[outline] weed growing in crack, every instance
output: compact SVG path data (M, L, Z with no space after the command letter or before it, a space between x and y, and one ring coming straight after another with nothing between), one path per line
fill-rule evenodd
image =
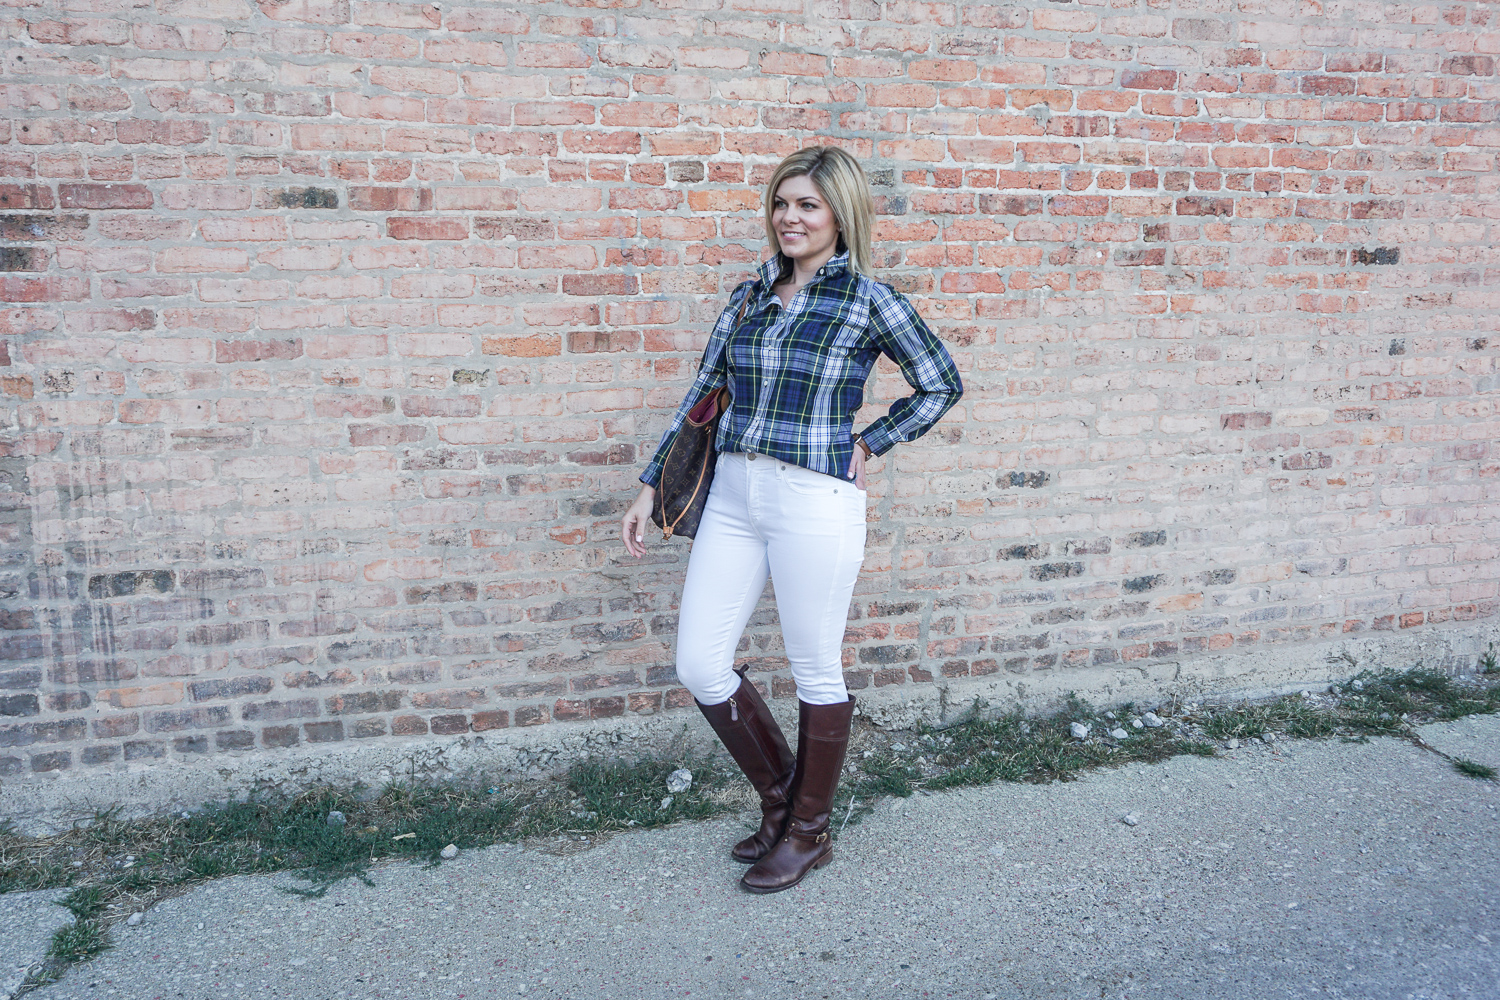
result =
M942 728L918 727L916 738L889 744L856 761L858 771L841 787L838 810L854 802L851 823L871 813L874 801L883 796L988 784L998 781L1041 783L1072 780L1086 770L1135 762L1157 762L1183 754L1215 756L1219 740L1285 737L1308 739L1339 737L1342 742L1367 743L1371 735L1403 736L1433 750L1414 736L1414 724L1500 711L1500 684L1465 685L1440 672L1419 667L1404 671L1363 671L1323 696L1290 695L1261 702L1165 710L1166 724L1153 728L1127 728L1124 739L1103 735L1136 713L1133 702L1105 715L1070 691L1057 715L1027 720L1019 710L987 720L981 701L956 722ZM1479 778L1486 765L1454 762L1459 772ZM1078 740L1069 730L1072 722L1089 724L1092 735Z
M1333 734L1338 724L1329 713L1304 701L1299 694L1265 704L1242 706L1217 712L1203 723L1202 728L1205 734L1216 739L1247 738L1278 731L1298 738L1323 738Z
M1434 670L1418 667L1405 671L1363 672L1335 689L1340 697L1336 712L1348 726L1370 733L1392 733L1404 730L1410 717L1420 715L1427 721L1446 721L1473 714L1486 714L1500 711L1500 686L1473 688L1460 685L1447 675Z
M50 943L48 957L56 963L71 963L88 959L108 948L109 944L101 916L105 907L106 891L103 886L94 885L77 888L58 903L73 914L74 922L57 930Z
M991 720L983 718L984 703L977 701L965 717L945 728L918 727L914 751L902 743L858 761L860 773L841 790L840 802L846 805L852 798L868 805L884 795L908 796L919 790L934 790L985 785L1000 781L1038 783L1073 780L1088 769L1134 762L1157 762L1180 754L1213 755L1214 747L1201 739L1185 738L1168 727L1140 730L1126 741L1075 739L1069 728L1073 721L1097 721L1100 715L1088 703L1070 695L1063 713L1044 719L1027 719L1018 710ZM869 814L870 808L854 809L854 818ZM903 748L901 753L891 753L895 746Z
M1496 768L1485 765L1463 758L1457 758L1452 761L1454 768L1459 772L1470 777L1486 780L1495 780L1497 775Z

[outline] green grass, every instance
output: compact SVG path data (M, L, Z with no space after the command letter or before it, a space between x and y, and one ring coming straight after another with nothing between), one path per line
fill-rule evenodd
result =
M435 864L448 843L463 850L533 839L568 851L618 831L656 827L740 811L751 804L739 771L725 757L678 754L632 762L592 759L578 762L562 778L509 784L476 777L442 784L394 783L382 789L315 787L293 796L261 795L244 801L211 803L192 813L127 821L112 809L51 838L21 838L9 821L0 821L0 892L66 887L75 890L62 902L76 918L53 939L47 975L108 948L107 924L195 883L235 875L291 872L307 882L300 892L318 896L344 877L363 877L374 862L401 858ZM1220 741L1269 735L1366 743L1371 735L1403 736L1426 748L1412 727L1422 722L1500 711L1500 682L1492 669L1478 683L1462 684L1444 674L1418 667L1407 671L1362 672L1324 695L1205 707L1173 704L1156 709L1166 724L1156 728L1131 726L1138 707L1128 703L1107 713L1070 694L1061 711L1045 718L1026 718L1019 710L992 716L980 700L953 724L894 734L860 726L851 742L848 773L834 806L836 830L868 814L879 799L1004 781L1038 783L1074 780L1087 770L1189 755L1214 756ZM1494 767L1448 757L1459 774L1494 781ZM667 796L667 775L682 766L695 776L689 791ZM1090 725L1089 737L1073 738L1069 726L1074 720ZM345 824L329 825L332 810L344 814ZM1108 733L1118 726L1129 734L1119 740Z
M1182 736L1170 727L1135 730L1123 741L1096 738L1078 740L1071 735L1070 722L1088 721L1097 735L1100 724L1112 726L1116 723L1101 717L1088 703L1072 697L1063 713L1045 719L1027 719L1019 710L991 719L983 718L984 703L976 702L968 715L946 728L918 727L915 737L895 744L860 761L860 773L842 787L839 800L845 810L852 799L868 806L883 796L909 796L919 789L934 790L991 784L998 781L1038 783L1073 780L1087 770L1133 762L1156 762L1179 754L1212 755L1215 747L1203 740ZM1129 705L1116 715L1129 714Z
M1460 773L1473 778L1485 780L1492 780L1496 778L1497 772L1495 768L1466 759L1460 758L1453 760L1453 767Z
M58 903L73 914L74 922L56 931L50 943L48 958L60 963L70 963L88 959L109 947L101 916L105 906L106 889L99 885L79 887Z
M1324 738L1333 734L1339 723L1332 713L1321 710L1303 700L1300 695L1294 695L1266 704L1244 705L1216 713L1201 725L1205 734L1215 739L1246 738L1259 736L1267 732L1280 732L1290 736L1304 738Z
M1214 756L1221 740L1259 738L1339 739L1343 742L1366 743L1371 735L1406 736L1416 740L1413 725L1500 711L1500 684L1463 685L1444 673L1419 667L1406 670L1362 671L1325 695L1306 698L1299 694L1233 705L1161 709L1169 725L1136 729L1128 721L1138 713L1133 702L1119 707L1109 716L1070 693L1061 711L1047 718L1027 719L1018 711L987 719L980 701L960 720L942 728L924 727L859 761L859 772L841 788L837 808L857 822L880 797L1006 781L1040 783L1072 780L1087 770L1136 762L1157 762L1183 754ZM1483 778L1484 764L1454 763L1461 773ZM1070 722L1090 724L1090 736L1081 740L1071 736ZM1129 734L1120 740L1106 734L1118 726Z
M584 761L573 767L564 780L512 785L482 781L431 785L393 784L371 796L363 788L314 787L292 797L256 796L245 801L212 803L191 814L126 821L113 809L52 838L20 838L10 824L0 827L0 893L85 884L108 898L158 893L180 886L224 876L289 871L308 879L315 891L343 878L362 874L372 863L387 858L407 858L434 863L448 843L464 849L532 838L586 838L621 829L654 827L716 815L734 807L721 794L731 774L719 760L686 758L637 762ZM682 765L694 772L693 786L665 803L667 774ZM344 813L345 824L329 825L330 812Z

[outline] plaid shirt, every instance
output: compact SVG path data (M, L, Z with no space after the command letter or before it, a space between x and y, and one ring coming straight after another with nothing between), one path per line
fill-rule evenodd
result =
M960 397L963 385L951 357L905 297L888 285L849 270L847 252L831 258L785 308L771 287L781 269L775 256L759 267L759 277L739 284L714 327L695 379L639 480L654 487L659 485L662 461L692 406L728 382L733 402L720 419L715 445L719 452L756 452L845 480L853 453L852 420L863 401L864 386L880 352L894 359L913 391L860 433L874 455L925 434ZM735 316L748 297L744 318L735 329Z

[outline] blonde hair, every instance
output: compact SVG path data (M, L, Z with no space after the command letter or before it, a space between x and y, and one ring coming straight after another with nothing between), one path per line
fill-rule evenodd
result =
M871 244L874 218L873 202L869 183L857 160L843 149L829 146L813 146L791 153L778 166L766 186L764 197L764 220L769 245L775 249L781 266L781 278L792 274L791 260L782 254L772 217L776 192L783 181L790 177L807 176L812 180L832 210L839 232L839 250L848 249L849 269L858 274L873 276Z

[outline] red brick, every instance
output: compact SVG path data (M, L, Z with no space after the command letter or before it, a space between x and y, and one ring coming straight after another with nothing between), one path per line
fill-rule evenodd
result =
M146 209L154 206L154 199L150 191L145 185L133 184L60 184L59 189L59 207L64 208L101 209Z
M584 68L591 65L592 59L586 47L576 42L531 42L523 41L517 43L517 65L525 67L554 68Z
M904 107L934 107L937 103L937 88L926 84L872 84L865 87L867 104L873 108Z
M5 184L0 186L0 209L11 210L45 210L55 207L51 188L37 185L21 185Z
M220 363L240 363L273 360L288 360L303 356L303 342L299 339L293 340L229 341L218 341L216 345L215 360Z
M297 124L292 126L292 145L294 149L338 151L371 151L381 149L381 131L378 125L343 125Z
M1121 75L1120 85L1125 88L1152 90L1171 90L1176 86L1178 74L1174 71L1168 70L1124 70Z
M462 240L468 238L469 233L467 220L458 218L405 217L392 217L387 220L387 235L394 239L409 240Z
M513 123L518 126L547 126L590 125L595 124L597 113L595 105L578 102L522 102L515 105L513 112Z

